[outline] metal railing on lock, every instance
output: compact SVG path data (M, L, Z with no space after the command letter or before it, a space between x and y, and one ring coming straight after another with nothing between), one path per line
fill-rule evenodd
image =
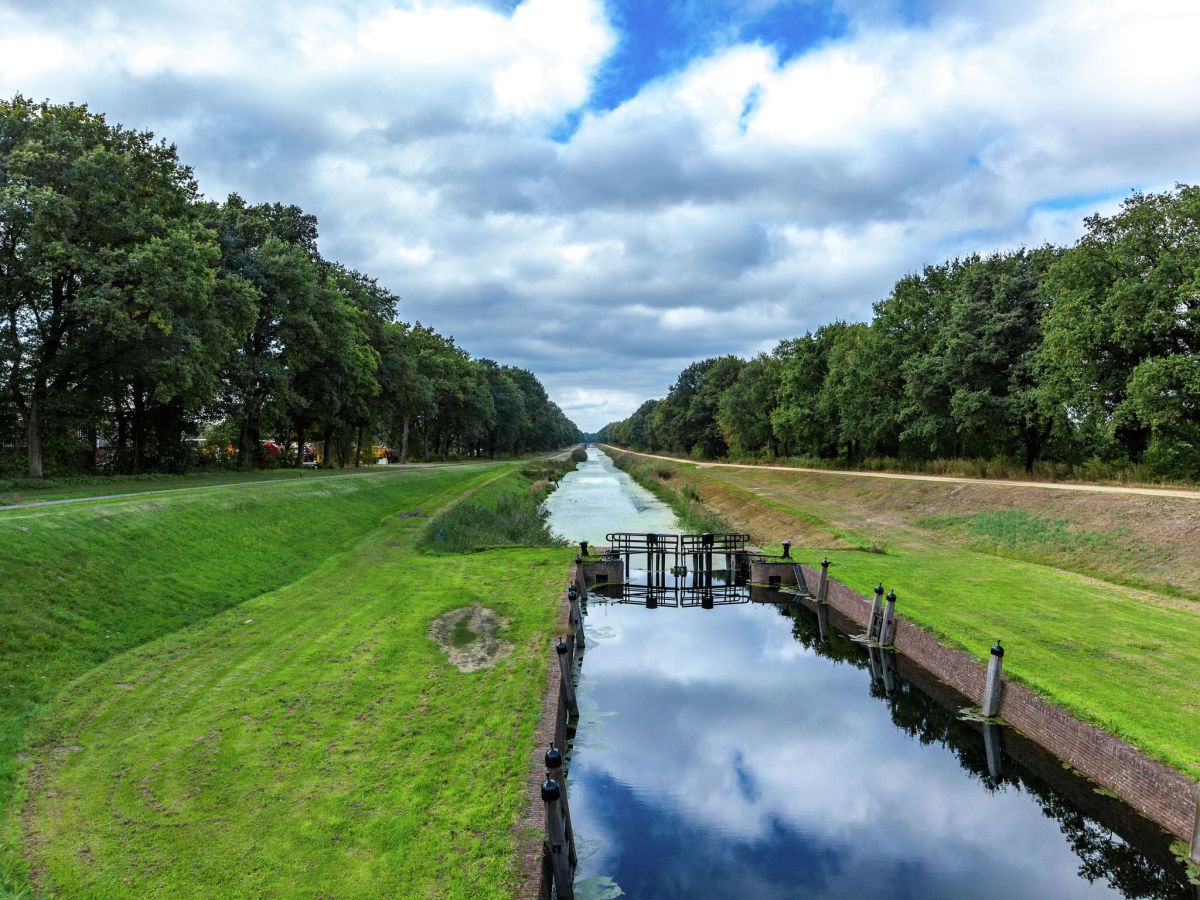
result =
M655 576L653 580L658 581L660 574L664 582L666 572L676 566L679 549L679 535L667 533L636 533L620 532L611 533L606 536L611 551L615 552L623 558L627 581L631 570L631 561L638 557L645 557L646 561L645 570Z

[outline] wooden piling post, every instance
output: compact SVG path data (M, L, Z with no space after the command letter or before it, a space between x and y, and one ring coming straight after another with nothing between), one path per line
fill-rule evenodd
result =
M999 714L1002 685L1002 670L1004 650L998 638L995 644L991 649L986 679L982 709L983 715L990 718Z
M880 654L881 668L885 694L890 698L895 694L896 687L895 664L894 652L890 650L880 648Z
M579 593L575 585L573 584L569 587L568 596L570 607L570 615L574 632L574 640L576 648L581 649L585 649L585 642L584 631L580 606Z
M569 861L572 867L577 866L578 861L575 840L568 799L568 789L565 770L563 766L563 754L559 750L552 741L545 755L547 778L556 781L560 788L561 794L561 810L564 823L564 830L568 852Z
M869 645L868 649L869 667L871 675L872 687L872 694L874 696L875 686L882 683L883 679L883 667L880 649L873 645Z
M886 598L886 605L883 613L883 617L879 637L879 642L882 647L886 647L891 645L893 640L895 628L895 610L896 596L894 591L889 591Z
M826 557L821 563L821 570L818 587L817 596L818 603L826 603L828 594L828 570L830 563Z
M879 629L882 623L883 603L883 587L881 583L874 588L874 596L867 626L867 638L871 640L876 640L879 635Z
M549 778L542 784L541 793L545 806L547 837L547 851L551 860L554 883L559 900L573 900L573 880L565 832L565 828L561 813L561 789L554 780Z
M560 637L556 646L562 680L562 688L569 714L574 717L578 716L579 712L575 694L569 655L569 649L565 641Z
M1001 735L1001 726L987 721L983 726L983 735L985 751L985 756L989 773L995 779L1001 778L1003 774Z

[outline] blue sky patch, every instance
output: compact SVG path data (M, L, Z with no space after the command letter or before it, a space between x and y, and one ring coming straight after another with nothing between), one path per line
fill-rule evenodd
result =
M1122 191L1118 192L1106 191L1067 195L1039 202L1032 208L1036 210L1056 211L1071 210L1085 207L1090 210L1100 205L1104 205L1123 197L1137 188L1131 187L1129 192Z
M752 41L776 48L782 60L788 60L819 44L845 34L845 18L826 0L782 0L757 13L746 9L746 4L721 0L700 3L695 0L670 0L660 3L637 0L608 0L608 14L619 34L619 43L598 76L591 107L598 110L610 110L636 95L645 84L686 67L694 59L712 52L715 48Z

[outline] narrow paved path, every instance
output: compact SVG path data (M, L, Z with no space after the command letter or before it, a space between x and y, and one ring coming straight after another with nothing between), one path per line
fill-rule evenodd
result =
M1051 490L1150 496L1200 500L1200 490L1104 485L1077 483L975 478L965 477L877 472L747 464L701 462L673 457L627 450L609 445L601 444L605 449L649 458L694 465L701 468L730 468L854 477L964 484L976 484L1003 487L1037 488Z

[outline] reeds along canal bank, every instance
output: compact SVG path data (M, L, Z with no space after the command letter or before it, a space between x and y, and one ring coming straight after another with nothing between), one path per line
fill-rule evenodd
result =
M1196 896L1174 836L1115 796L1121 791L1081 777L1090 759L1068 754L1064 763L1002 720L1034 715L1017 685L1004 685L1000 721L983 721L979 708L987 672L895 617L892 650L850 637L865 630L872 602L829 580L824 604L791 594L771 604L731 601L706 609L660 603L657 609L584 592L592 575L610 581L621 567L598 561L573 568L587 644L586 663L578 670L578 737L567 747L567 791L578 864L571 877L575 896L742 897L752 887L756 896L893 896L900 885L912 896ZM548 742L568 739L567 702L556 654L548 644L542 745L533 752L524 838L546 836L546 805L542 798ZM1163 780L1148 787L1177 821L1195 803L1195 785L1162 766ZM581 467L577 480L615 478L600 458ZM821 572L805 566L798 573L815 595ZM560 631L571 631L570 595L565 591ZM1080 732L1085 752L1106 734ZM1066 733L1082 723L1052 719L1049 725ZM1020 726L1048 745L1052 742L1028 723ZM1127 783L1148 786L1135 768ZM569 477L557 500L569 499ZM615 497L612 484L592 485ZM592 540L602 524L591 516Z

